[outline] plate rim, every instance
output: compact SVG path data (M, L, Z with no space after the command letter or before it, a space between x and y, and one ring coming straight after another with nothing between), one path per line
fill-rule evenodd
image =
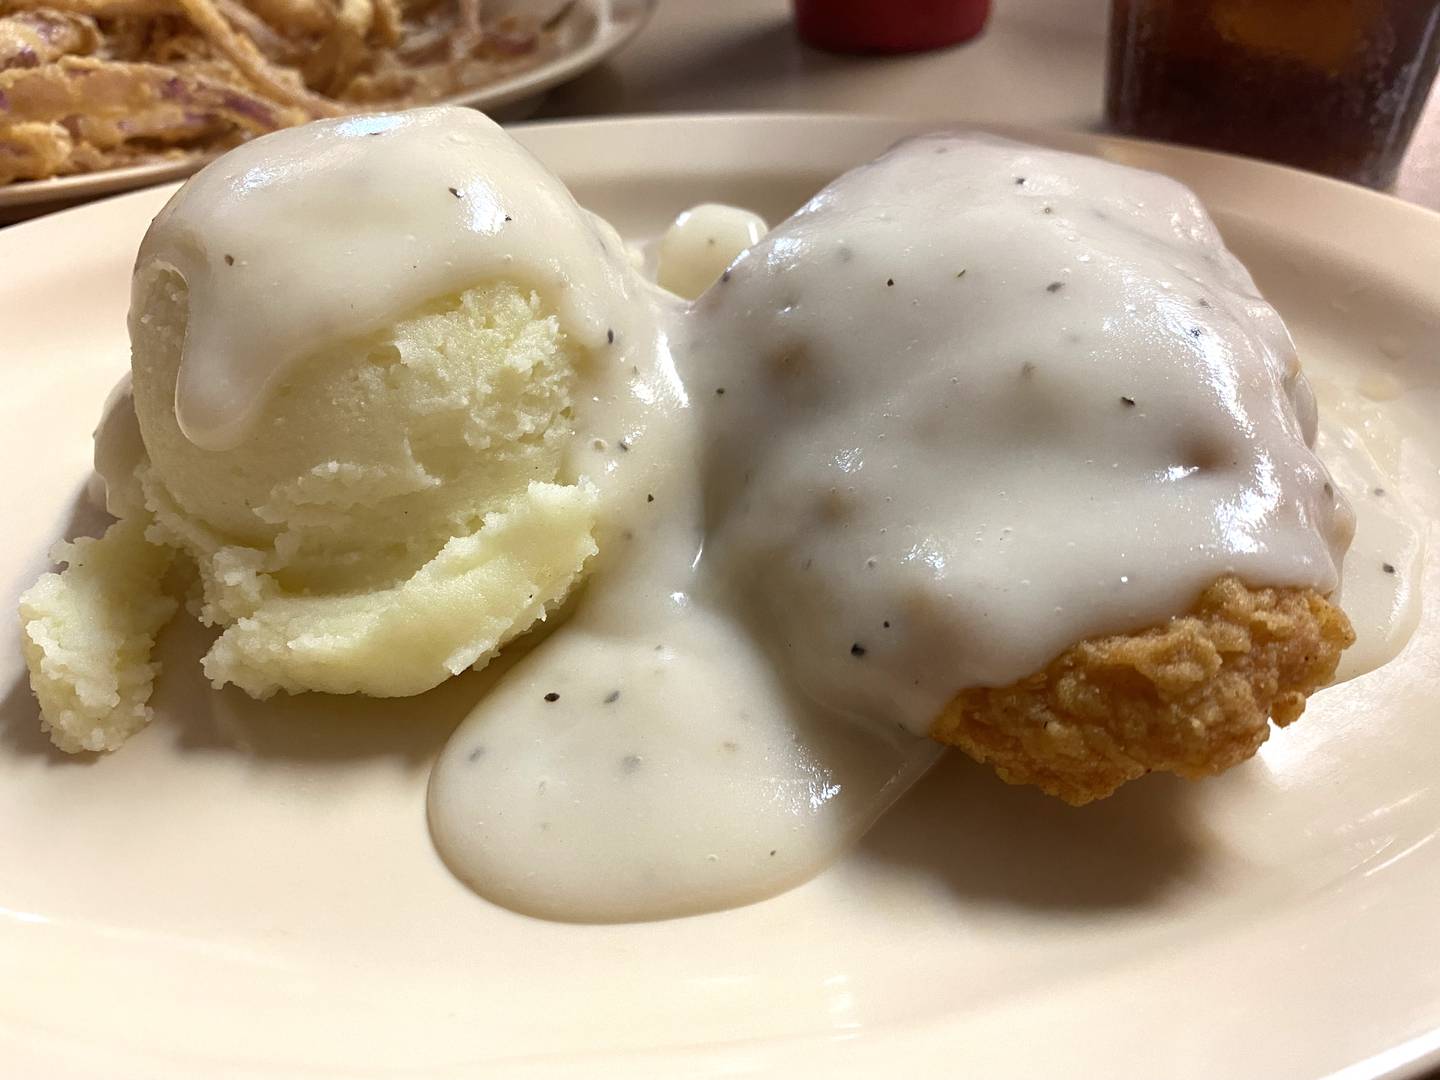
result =
M759 110L751 111L649 112L613 116L548 118L503 124L505 130L529 146L527 140L628 128L713 126L732 129L738 126L825 126L861 128L892 128L897 139L909 132L955 129L990 133L1094 155L1095 147L1138 150L1155 157L1212 163L1232 172L1244 172L1297 185L1336 200L1356 200L1383 213L1408 215L1419 229L1440 229L1440 209L1432 209L1394 194L1287 165L1199 147L1090 130L979 121L960 116L949 118L911 117L884 112L866 113L814 110ZM169 172L141 186L112 190L93 199L7 224L0 223L0 237L62 216L80 213L168 184L178 186L195 162L185 162L182 171ZM661 0L609 0L643 7L646 20ZM51 184L91 179L102 173L24 183ZM160 167L156 165L142 165L107 171L105 175ZM1425 244L1424 251L1435 256L1436 267L1440 269L1440 250ZM643 28L644 18L629 32L631 38ZM7 189L0 188L0 210L6 209L4 196Z
M1416 233L1429 233L1429 244L1422 235L1415 243L1431 249L1436 265L1440 265L1440 213L1384 193L1284 166L1211 151L1091 132L893 116L800 112L716 113L694 114L647 114L611 118L548 120L515 125L508 129L539 154L528 136L543 144L546 140L625 127L688 126L704 124L758 128L768 124L829 125L886 130L896 134L958 126L979 131L989 131L1094 153L1085 147L1141 148L1160 157L1174 156L1223 163L1224 168L1273 177L1291 185L1297 183L1335 199L1356 201L1418 227ZM1418 1076L1440 1064L1440 1018L1432 1028L1372 1056L1347 1065L1329 1074L1331 1080L1370 1080L1384 1076L1396 1080ZM37 230L75 223L82 215L126 213L111 204L122 199L155 199L160 192L149 189L118 193L96 201L39 217L0 231L0 250L9 243L23 243ZM695 1053L715 1047L675 1047L636 1067L636 1075L651 1075L651 1068L698 1064ZM799 1049L794 1062L806 1060L806 1048L815 1049L813 1037L774 1040L777 1064L792 1060L788 1052ZM624 1065L632 1058L628 1052L615 1052L614 1061ZM938 1022L931 1031L944 1027Z
M913 116L889 112L853 112L833 110L718 110L691 112L646 112L590 117L543 118L504 125L514 135L598 128L711 125L725 127L765 125L893 127L900 138L907 132L932 132L952 129L990 133L1047 145L1077 148L1076 152L1094 154L1082 147L1100 147L1142 149L1159 156L1216 163L1233 170L1257 171L1342 198L1358 198L1370 204L1402 208L1440 226L1440 212L1392 193L1278 162L1175 142L1118 134L1103 130L976 120L963 116Z

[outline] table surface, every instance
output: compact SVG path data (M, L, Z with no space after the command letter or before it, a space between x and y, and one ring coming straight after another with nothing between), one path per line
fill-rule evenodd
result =
M831 55L802 45L794 35L788 0L661 0L652 22L634 42L607 63L552 93L535 114L537 118L690 111L784 110L856 112L1098 130L1102 123L1107 0L995 0L991 23L979 39L951 48L923 54L863 57ZM1401 197L1440 211L1440 93L1432 93L1393 192Z

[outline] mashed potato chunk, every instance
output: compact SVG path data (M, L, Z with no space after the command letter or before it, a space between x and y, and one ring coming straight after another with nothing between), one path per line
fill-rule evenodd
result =
M144 519L132 518L113 524L101 539L86 538L59 544L52 556L69 567L62 573L45 573L20 599L23 647L34 691L40 703L44 726L56 746L68 752L113 750L150 720L148 701L159 666L150 657L156 635L175 611L176 601L164 592L163 581L173 551L146 541Z

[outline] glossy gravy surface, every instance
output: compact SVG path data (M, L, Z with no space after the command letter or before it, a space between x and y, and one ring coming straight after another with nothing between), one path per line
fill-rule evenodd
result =
M227 153L188 181L151 224L136 261L136 296L141 298L149 272L173 270L184 279L191 300L175 405L180 427L191 441L205 449L227 449L241 442L288 369L324 345L370 332L437 297L459 292L482 280L506 279L539 291L559 313L567 333L584 347L603 347L625 292L628 263L614 232L577 206L565 186L484 114L459 107L433 107L398 113L324 120L258 138Z
M1227 572L1260 584L1336 588L1355 518L1313 449L1317 409L1287 333L1188 191L1168 180L1102 162L983 138L916 139L839 180L740 257L692 307L664 300L657 349L620 379L596 384L581 413L573 467L599 485L607 508L599 561L570 621L517 666L459 729L437 765L430 791L431 830L449 865L483 894L524 912L569 920L628 920L683 915L760 899L809 878L846 848L938 754L923 735L939 708L961 687L1010 683L1085 636L1140 629L1187 610L1206 583ZM1360 582L1370 662L1381 662L1410 608L1394 587L1410 567ZM1328 433L1357 497L1374 463L1346 449L1343 428Z

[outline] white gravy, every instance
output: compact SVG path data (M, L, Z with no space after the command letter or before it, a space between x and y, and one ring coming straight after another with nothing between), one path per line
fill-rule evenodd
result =
M475 282L502 277L536 289L554 306L571 338L586 347L600 347L616 323L616 299L623 296L628 259L613 233L579 208L563 184L482 113L457 107L433 107L400 113L324 120L260 137L227 153L183 185L152 224L136 260L137 291L150 269L173 269L187 282L190 300L187 333L176 392L178 425L190 440L204 449L226 449L241 443L286 367L329 342L370 332L438 296L458 292Z
M708 203L691 208L678 215L661 239L658 247L657 284L686 299L694 299L709 287L741 252L759 241L769 229L764 219L750 211L728 205Z
M919 139L834 184L737 260L704 244L696 262L730 269L695 305L669 313L670 346L623 384L599 387L577 421L588 432L574 467L596 480L608 511L601 558L571 620L518 666L457 731L431 779L431 830L448 863L480 892L516 909L551 918L604 921L675 916L757 900L815 874L871 823L938 753L920 734L959 688L1012 682L1084 636L1138 629L1187 610L1208 581L1231 571L1257 583L1335 588L1354 518L1314 453L1315 407L1286 331L1188 192L1172 182L1109 164L990 140ZM1398 607L1377 601L1368 641L1384 637ZM1368 597L1409 570L1361 586Z
M1356 509L1357 530L1344 562L1344 578L1336 598L1354 626L1357 641L1341 655L1335 681L1346 681L1379 668L1398 655L1418 625L1420 614L1420 584L1424 551L1424 518L1409 502L1400 483L1400 433L1386 411L1366 398L1353 377L1345 383L1311 372L1321 413L1316 449L1329 468L1335 483Z
M617 380L600 380L578 414L571 468L602 491L599 555L573 616L504 677L451 738L432 775L429 804L432 834L448 865L479 892L512 908L557 920L616 921L668 917L727 907L776 893L803 881L839 854L941 753L939 746L895 732L842 724L798 695L728 606L702 593L703 496L700 412L673 365L669 342L659 339L649 358ZM681 322L678 303L668 321Z

